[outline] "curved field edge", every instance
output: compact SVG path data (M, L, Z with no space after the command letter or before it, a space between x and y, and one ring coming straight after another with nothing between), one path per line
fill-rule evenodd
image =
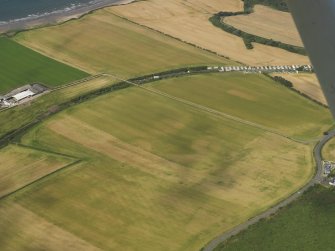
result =
M226 23L224 20L225 17L243 15L248 15L251 13L243 12L244 13L239 12L235 13L219 12L210 17L209 20L214 26L219 28L226 32L231 34L242 38L245 45L247 49L254 49L253 43L257 43L278 48L286 50L290 52L295 53L306 56L307 54L304 48L298 46L285 43L271 39L256 35L249 33L237 28L232 25Z
M2 135L1 144L3 144L6 137L12 137L11 135L18 134L14 131L19 131L30 124L37 122L57 112L61 109L65 109L69 105L73 105L94 97L97 95L102 95L108 92L116 90L122 86L129 87L129 83L125 82L120 84L119 79L117 80L111 76L102 75L93 79L92 79L62 88L33 101L29 106L21 106L6 110L1 111L0 115L3 119L3 123L0 129L0 135ZM135 83L146 83L156 81L153 77L155 74L129 80ZM301 132L299 136L302 140L306 140L308 141L328 128L320 129L321 131L306 131L307 134L302 138ZM242 90L242 94L231 89L227 91L230 96L235 96L234 99L238 98L247 99L244 101L256 101L248 99L244 94L246 90ZM275 88L270 86L273 84L278 85L269 78L254 75L251 79L263 78L262 84L269 82L268 89ZM205 102L205 107L208 106L218 110L216 113L222 111L222 107L218 107L217 96L214 103ZM239 116L242 116L242 119L248 119L248 117L243 118L243 109L239 109L231 110L231 106L229 112L233 112ZM177 69L167 76L168 78L179 77ZM317 123L322 122L326 128L330 121L324 121L320 117ZM325 113L320 110L318 117L322 114L327 117L330 117L330 114ZM245 76L234 72L235 80L241 78L238 76ZM324 109L313 104L314 109ZM278 99L281 103L284 99L277 95ZM243 81L244 85L249 86L249 82ZM262 107L264 111L269 110L266 106ZM195 96L194 98L199 98L199 91ZM285 91L279 95L288 95ZM301 97L297 99L308 101ZM276 104L276 100L269 100L272 102ZM221 88L222 90L217 92L222 94L223 88ZM250 86L254 86L255 84L251 82ZM274 117L272 113L268 116ZM176 71L176 76L172 73ZM295 113L297 113L297 109L295 107ZM115 87L111 86L117 83ZM192 86L184 86L188 88ZM230 79L231 82L234 79ZM216 80L216 86L218 84ZM202 83L202 89L204 86ZM242 111L242 114L238 113ZM223 82L223 87L225 86ZM260 122L256 120L255 122Z
M295 25L292 17L290 13L281 12L262 5L257 5L253 12L247 15L240 15L228 17L224 18L224 22L246 32L260 36L283 42L284 43L293 45L303 47L303 44L300 37ZM271 19L268 17L273 17Z
M117 82L116 80L110 77L100 76L100 77L76 84L55 90L32 101L29 105L23 106L19 106L6 110L0 111L0 118L1 122L0 131L0 145L6 142L2 142L3 138L12 134L15 134L15 131L25 127L32 123L42 120L47 116L58 111L61 108L60 105L68 102L73 99L77 98L100 89L111 86Z
M306 57L277 48L254 43L254 50L249 50L246 49L242 39L219 29L212 25L208 20L213 15L223 10L234 12L243 10L243 1L227 0L226 1L214 0L205 3L201 0L191 0L186 2L181 0L172 0L164 3L159 0L152 0L150 1L141 1L125 6L118 6L105 9L112 13L116 13L132 21L182 40L200 47L249 65L265 65L272 61L272 65L291 64L308 64L310 60ZM173 14L178 12L178 16Z
M31 30L17 34L13 39L45 55L55 58L60 61L73 65L81 69L85 68L89 72L106 72L119 74L123 77L133 75L137 77L141 71L146 74L156 71L174 68L178 65L184 68L188 65L227 64L237 64L231 61L181 42L158 33L131 23L104 10L100 10L84 16L80 19L67 22L59 25ZM58 109L58 103L64 102L62 95L67 96L66 91L72 92L71 88L55 92L32 102L31 107L18 107L0 112L0 116L3 122L0 127L0 136L7 135L31 121L37 120L44 114ZM94 36L94 43L91 42ZM80 32L81 28L85 32Z
M86 156L87 162L81 164L72 171L68 170L67 175L54 179L23 195L18 197L16 202L38 213L44 218L99 247L138 247L139 242L143 251L150 247L170 247L175 250L192 250L201 246L223 229L228 229L264 209L295 190L295 186L302 186L314 171L309 147L288 141L279 137L265 134L259 130L254 129L212 116L136 88L131 88L103 96L69 109L50 119L23 137L23 143L56 150L62 149L72 154L79 153ZM51 202L55 205L51 211L44 213L43 208ZM78 203L84 216L76 217ZM109 215L108 219L97 213L102 209ZM297 168L292 176L286 174L292 174L292 163L297 163ZM136 238L129 240L122 229ZM278 142L270 150L269 146L274 141ZM261 151L265 159L258 157ZM279 174L277 164L282 167ZM160 238L153 239L152 233ZM287 190L278 194L279 189ZM110 235L118 236L111 240ZM85 217L91 221L82 221ZM114 228L105 228L106 224ZM307 164L310 171L305 170ZM292 182L292 178L300 180ZM171 243L172 235L175 242ZM272 173L271 168L277 169Z
M288 206L282 209L276 214L265 220L263 220L218 246L214 251L247 250L302 250L331 250L333 242L334 209L335 207L334 194L334 190L317 185L309 190L299 199Z

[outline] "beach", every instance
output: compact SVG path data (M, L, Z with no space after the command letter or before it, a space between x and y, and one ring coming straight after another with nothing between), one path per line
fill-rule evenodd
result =
M69 20L74 18L78 18L85 14L98 9L110 6L129 4L135 0L105 0L101 1L86 6L82 6L74 9L66 10L59 12L54 12L50 13L40 16L25 18L5 23L0 23L0 34L29 29L36 27L48 25L52 25Z

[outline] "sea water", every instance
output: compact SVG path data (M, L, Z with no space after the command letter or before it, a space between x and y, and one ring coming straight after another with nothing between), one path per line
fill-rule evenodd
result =
M94 4L101 1L97 0L37 0L0 0L0 24L22 20L26 20L33 19L37 17L46 16L52 13L57 13L64 12L85 6Z

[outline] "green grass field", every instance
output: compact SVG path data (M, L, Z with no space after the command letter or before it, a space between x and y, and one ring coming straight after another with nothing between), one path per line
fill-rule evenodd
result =
M16 204L61 229L66 236L71 234L95 247L103 249L142 250L198 250L213 237L222 232L258 213L289 194L301 186L311 177L313 170L310 147L222 118L218 117L137 88L131 88L105 95L69 109L53 117L35 128L22 138L22 142L36 147L77 156L83 159L82 163L23 191L8 201L9 207ZM24 241L27 235L19 222L11 225L14 230L7 234L6 241L10 238L16 245L17 250L25 250L35 243L28 244ZM6 222L8 212L5 210L0 222Z
M323 132L328 130L332 124L332 118L330 112L326 109L278 84L270 79L262 75L247 75L239 73L226 73L222 74L199 75L159 81L150 86L164 92L208 107L261 125L290 136L300 139L312 139L321 136Z
M317 186L307 192L302 198L283 209L276 215L266 220L260 222L234 237L224 244L215 249L215 251L252 251L250 250L265 251L298 250L311 251L319 250L328 251L333 250L335 217L335 189L329 190L320 186Z
M46 85L52 87L67 83L88 76L88 74L84 72L61 63L40 54L17 43L9 39L0 36L0 94L4 94L8 91L26 84L38 82Z
M204 65L209 64L237 64L231 61L166 36L159 33L124 20L105 10L99 10L78 20L67 22L61 25L34 30L18 34L15 38L16 41L59 60L70 63L72 65L91 73L104 72L112 73L125 78L132 76L140 76L145 74L188 66Z

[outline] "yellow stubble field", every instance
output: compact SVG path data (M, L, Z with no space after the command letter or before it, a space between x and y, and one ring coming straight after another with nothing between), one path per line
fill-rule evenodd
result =
M213 26L208 20L212 15L221 11L230 11L234 12L243 10L243 5L242 1L236 0L228 0L224 1L218 0L207 1L201 0L187 0L189 1L175 0L166 1L158 0L149 0L136 2L130 5L107 8L108 11L115 13L136 22L185 41L226 56L232 59L249 65L284 64L304 64L309 63L309 59L305 56L300 55L288 52L284 50L259 44L254 44L254 50L247 50L242 39Z
M327 102L324 95L322 91L318 80L316 74L305 73L295 74L279 74L275 73L277 74L273 74L273 76L279 76L284 78L288 80L293 84L294 88L314 99L322 103L323 104L327 105Z
M243 15L227 17L224 20L224 22L248 33L271 39L285 43L298 46L303 46L301 39L290 13L285 12L276 10L272 8L260 5L256 5L254 8L254 12L248 15Z

